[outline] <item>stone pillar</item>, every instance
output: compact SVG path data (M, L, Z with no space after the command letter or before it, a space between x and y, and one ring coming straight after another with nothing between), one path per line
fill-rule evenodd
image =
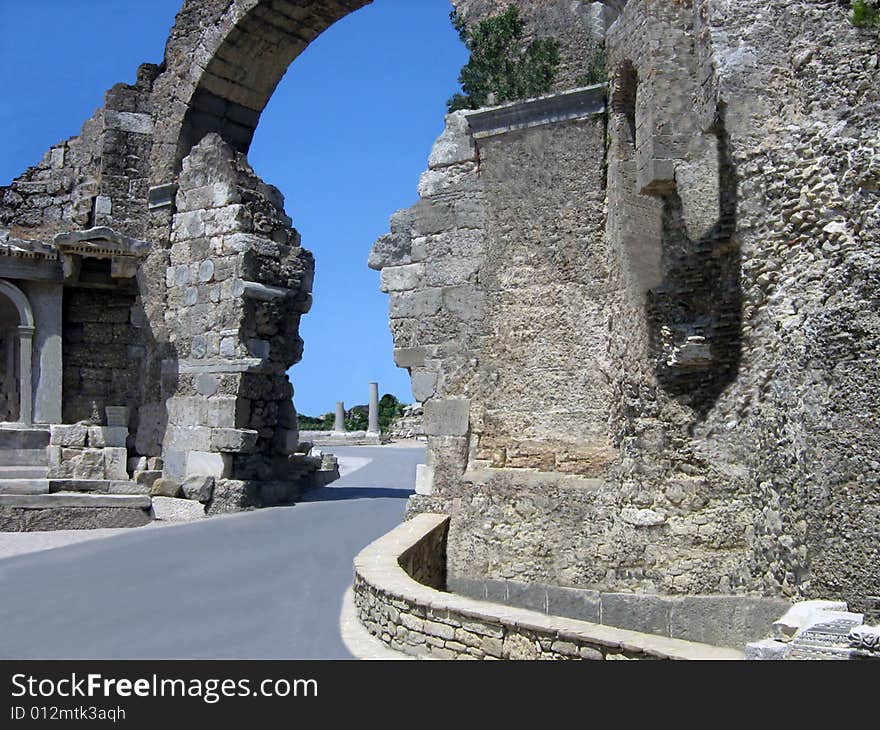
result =
M344 402L341 401L336 403L336 410L334 427L334 431L341 432L345 432L345 413Z
M35 328L31 326L19 326L18 331L20 347L19 351L20 395L20 406L19 421L23 424L32 424L32 407L33 403L32 392L32 344Z
M379 404L378 383L370 382L370 389L368 419L368 435L379 435L379 421L378 412Z

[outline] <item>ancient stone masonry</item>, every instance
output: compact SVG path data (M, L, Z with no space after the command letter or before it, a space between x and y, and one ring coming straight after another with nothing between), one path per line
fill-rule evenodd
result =
M601 125L559 114L539 125L529 118L531 102L449 117L420 186L422 202L392 218L391 233L375 245L371 264L383 269L383 284L391 293L391 323L399 364L412 370L415 397L424 398L430 457L409 510L451 513L447 564L453 582L500 580L641 593L841 598L876 621L880 555L877 547L878 353L872 289L877 270L878 142L877 30L852 28L845 9L835 2L666 2L631 0L608 31L607 155ZM470 288L454 301L438 275L453 250ZM491 115L508 120L492 131Z
M410 371L414 398L423 404L429 456L408 511L449 514L446 572L451 585L523 584L613 594L639 593L668 607L685 595L790 602L813 597L842 599L868 622L879 617L880 333L876 294L880 272L880 103L878 29L852 27L845 4L829 0L636 0L600 3L518 0L531 34L561 38L562 72L551 96L450 115L419 185L420 202L395 216L369 258L389 296L395 362ZM260 180L245 158L259 116L288 65L318 34L367 0L186 0L171 33L162 65L142 65L133 84L115 86L78 137L62 143L0 193L0 523L8 530L50 525L140 524L149 517L149 498L186 496L208 514L295 499L302 476L318 466L301 451L287 369L300 358L299 319L309 308L313 266L275 189ZM604 45L610 84L580 88L588 50ZM455 6L475 22L506 2L460 0ZM853 638L858 651L874 652L870 632Z

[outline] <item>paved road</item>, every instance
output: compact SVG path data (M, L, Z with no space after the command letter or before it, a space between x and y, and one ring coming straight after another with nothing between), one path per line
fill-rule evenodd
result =
M137 529L112 537L0 560L0 658L328 658L351 658L340 639L338 622L342 598L352 579L352 559L361 548L400 522L414 482L416 464L424 462L424 448L337 447L332 450L341 457L373 460L329 486L310 494L307 501L291 508L269 509L159 529Z

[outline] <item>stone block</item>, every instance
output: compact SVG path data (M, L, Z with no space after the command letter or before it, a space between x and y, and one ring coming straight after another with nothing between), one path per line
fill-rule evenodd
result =
M789 606L784 599L766 599L743 596L693 596L680 598L670 603L670 636L677 638L720 646L739 647L748 642L763 639L771 634L774 620Z
M433 146L429 159L429 169L436 169L477 159L477 152L475 143L464 111L458 111L447 115L445 128Z
M297 430L277 429L274 436L274 448L277 453L286 454L292 454L300 452L299 432Z
M433 467L423 464L416 465L416 473L415 490L417 494L429 496L433 493L433 484L434 478Z
M424 275L425 265L420 263L397 266L386 267L381 270L380 281L380 290L387 293L391 292L408 291L417 289L421 284Z
M411 347L409 348L398 348L394 350L394 360L397 367L408 369L418 367L423 367L425 363L426 352L424 347Z
M205 508L203 504L192 500L158 496L154 496L152 500L153 513L156 520L163 521L183 522L205 518Z
M424 415L425 431L428 436L464 436L468 433L469 425L470 401L466 399L433 399L426 402L424 408Z
M191 476L184 481L182 487L183 493L187 499L205 503L209 502L212 498L215 481L214 477L206 476Z
M50 444L54 446L70 447L85 446L88 434L88 427L84 424L75 424L71 425L52 425L50 428Z
M152 488L153 484L162 477L162 471L154 470L138 470L132 473L135 483L148 489Z
M764 639L762 640L748 643L745 648L745 660L784 660L788 643L772 639Z
M135 457L129 458L127 464L129 472L133 473L141 471L146 471L148 468L148 462L147 457L141 456L139 457Z
M97 448L112 447L125 447L128 435L128 428L124 426L88 426L88 440L89 446Z
M772 636L783 641L790 641L798 631L816 622L816 617L823 611L848 611L848 603L841 601L817 600L810 600L796 603L792 606L777 620L772 623Z
M232 454L196 451L191 451L187 453L185 476L212 476L216 479L225 479L231 474L232 466Z
M127 480L129 476L127 469L127 465L128 453L126 448L122 447L109 447L103 449L105 478L115 480Z
M601 624L647 633L651 633L665 636L669 636L670 612L669 602L657 596L625 593L602 593L601 598Z
M424 402L431 398L435 395L438 378L438 373L420 369L412 372L411 379L411 388L414 399L419 402Z
M173 479L167 478L158 478L153 484L150 490L150 494L154 497L162 497L177 498L181 493L181 486L179 482Z
M542 613L547 613L547 592L545 586L538 584L515 581L507 581L507 604L516 607L536 611Z
M441 307L441 289L425 289L411 292L395 292L391 294L390 313L391 319L404 318L420 318L432 316L438 313Z
M74 468L73 475L75 479L94 480L100 480L105 478L105 464L103 450L93 449L84 449L78 453L74 459ZM67 461L67 452L65 452L64 460Z
M599 623L601 615L601 599L598 591L555 586L547 586L546 587L547 599L547 609L549 614L595 623Z
M229 453L251 453L256 447L259 433L254 430L223 428L219 428L212 431L212 447L220 452Z

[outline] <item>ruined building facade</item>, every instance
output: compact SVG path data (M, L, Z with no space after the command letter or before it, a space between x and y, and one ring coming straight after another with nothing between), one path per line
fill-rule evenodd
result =
M823 0L634 0L602 3L519 0L531 34L559 36L564 58L557 86L549 97L451 115L419 184L420 202L395 216L369 257L389 295L396 363L411 371L414 397L423 403L429 458L409 510L450 513L447 572L451 587L484 595L511 582L643 595L743 597L759 609L803 597L840 597L872 615L878 611L880 337L876 295L880 265L880 95L876 29L852 28L845 4ZM79 488L131 496L148 480L214 479L209 512L280 501L292 495L294 475L305 472L286 370L301 357L298 320L309 308L313 261L291 226L278 191L258 179L244 158L260 114L288 65L315 36L366 0L186 0L170 37L162 66L141 66L136 84L115 86L80 136L59 145L0 194L0 294L5 420L56 427L1 430L0 437L48 454L45 466L48 491ZM19 529L34 519L34 495L0 496L0 520ZM604 48L609 84L580 87L589 49ZM460 0L457 7L475 21L506 3Z

